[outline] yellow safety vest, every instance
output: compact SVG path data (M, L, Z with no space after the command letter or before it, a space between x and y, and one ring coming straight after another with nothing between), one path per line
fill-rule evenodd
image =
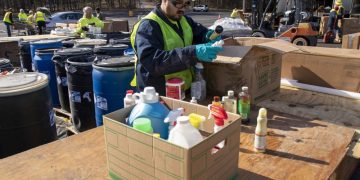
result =
M26 22L27 21L27 17L26 13L20 13L19 12L18 17L21 22Z
M33 24L34 20L34 15L32 14L30 14L27 19L27 23L29 24Z
M3 21L11 24L13 23L10 21L10 14L13 12L6 12L4 16Z
M237 9L234 9L231 14L230 16L231 18L235 18L239 17L239 14Z
M176 48L180 48L192 45L193 41L193 34L191 26L190 26L185 17L180 18L180 24L183 30L184 34L184 40L175 32L171 26L170 26L165 22L158 16L153 12L151 12L141 20L148 19L149 19L154 21L158 23L163 34L164 50L168 51L172 50ZM165 75L165 80L167 80L175 77L180 78L185 82L185 89L189 89L191 87L192 79L192 73L190 69L188 69L183 71ZM139 27L141 21L140 21L135 25L130 38L133 49L135 50L135 42L137 31ZM130 85L136 87L137 83L136 82L136 72ZM135 70L136 68L136 61L135 63Z
M36 20L34 21L38 22L41 21L45 21L44 15L41 11L37 11L36 14Z
M82 29L82 27L88 26L90 24L94 23L96 27L100 27L102 28L104 27L104 23L98 18L93 16L89 19L84 16L84 17L79 20L77 26L77 33L82 35L81 36L81 37L85 37L86 35L86 31L85 33Z

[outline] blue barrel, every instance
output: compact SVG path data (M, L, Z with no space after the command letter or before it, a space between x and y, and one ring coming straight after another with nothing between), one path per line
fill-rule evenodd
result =
M124 107L123 100L125 96L127 90L134 89L129 85L134 75L134 62L132 57L122 56L124 57L113 58L98 60L94 61L93 66L93 74L92 72L93 79L94 101L95 105L96 125L100 127L103 123L102 115L107 114L116 110L120 109Z
M36 49L55 48L59 48L63 47L61 40L41 40L37 41L34 41L30 42L30 48L32 61L34 61L34 60L33 57L34 59Z
M54 64L52 60L54 53L54 52L59 49L37 49L35 53L34 62L34 66L36 71L43 73L47 75L48 75L49 81L49 85L50 87L53 106L58 106L60 105L57 87L57 81Z

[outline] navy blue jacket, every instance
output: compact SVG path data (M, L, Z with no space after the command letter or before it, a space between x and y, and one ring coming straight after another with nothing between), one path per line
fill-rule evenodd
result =
M136 70L137 80L137 86L139 90L143 90L147 86L153 86L160 95L165 95L165 75L185 70L195 65L197 61L195 49L195 45L188 46L183 48L179 48L169 51L164 51L164 39L159 24L152 20L144 19L140 24L136 35L135 44L135 48L138 58ZM190 17L184 16L192 28L193 34L193 44L200 44L205 43L206 39L205 37L208 29L200 24L193 21ZM152 11L168 24L183 38L183 31L169 21L167 18L162 12L159 6Z

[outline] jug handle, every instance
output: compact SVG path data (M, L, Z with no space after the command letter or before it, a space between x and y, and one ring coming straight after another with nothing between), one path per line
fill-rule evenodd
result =
M141 98L140 93L134 93L132 96L133 99L135 99L136 105L140 100L140 96Z

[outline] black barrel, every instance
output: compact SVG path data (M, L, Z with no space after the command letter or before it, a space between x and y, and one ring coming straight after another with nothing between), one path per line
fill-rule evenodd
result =
M0 58L0 72L8 71L12 71L14 68L11 63L9 59L4 58Z
M32 72L32 60L30 46L30 42L28 41L20 41L19 43L20 55L20 59L21 65L24 70L25 68L27 72Z
M92 49L86 48L72 48L68 49L63 49L55 52L55 53L52 59L55 65L55 70L57 82L57 86L60 103L62 109L68 112L72 112L70 110L69 99L68 88L68 84L66 72L65 67L65 63L68 58L78 56L85 55L89 56L93 54L93 53Z
M75 41L73 40L64 40L63 42L62 40L63 47L66 48L73 48L74 47Z
M116 45L112 45L98 46L94 48L94 54L99 55L106 55L114 57L119 57L124 55L124 52L129 46L125 44L114 44Z
M48 84L48 79L47 75L39 73L28 73L18 73L6 76L0 77L0 115L0 159L32 148L52 141L56 139L56 128L53 111L51 107L51 101L50 90Z
M84 131L96 127L96 123L94 109L94 101L92 75L92 62L98 58L100 58L96 56L76 56L67 59L65 66L67 73L68 84L70 105L72 120L75 127L79 132Z

